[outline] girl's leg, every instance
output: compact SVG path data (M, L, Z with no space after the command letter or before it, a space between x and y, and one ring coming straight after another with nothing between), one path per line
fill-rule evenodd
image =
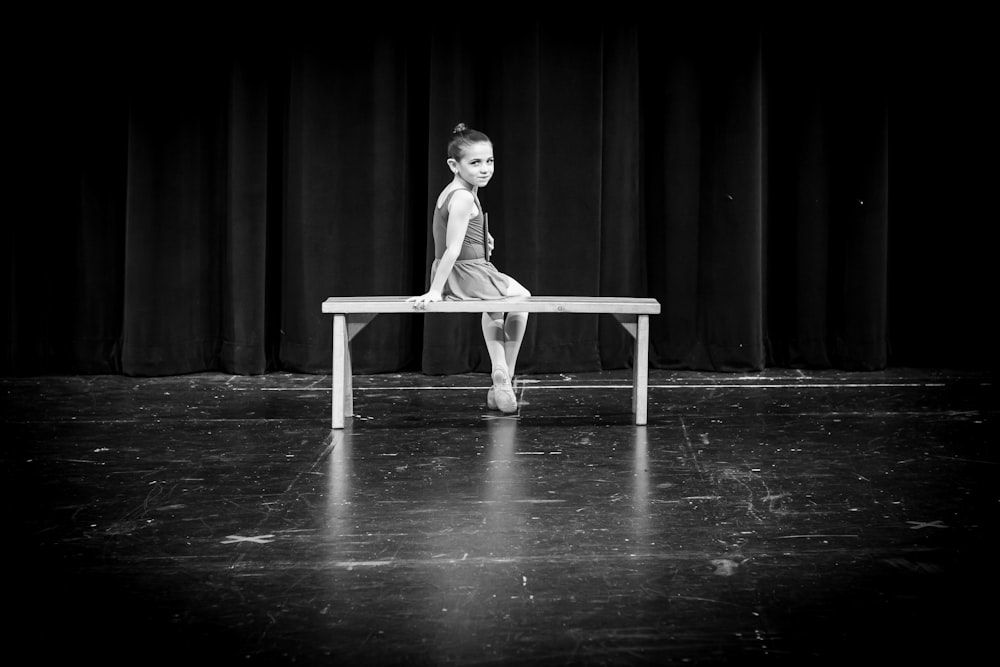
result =
M504 326L505 358L510 378L513 380L515 373L517 359L525 331L528 317L528 312L515 312L506 314ZM531 297L530 291L512 278L507 295L509 297Z
M487 395L487 405L492 409L497 408L506 413L514 413L517 409L516 399L511 383L509 370L506 359L505 328L503 313L484 313L482 319L482 326L484 337L491 360L493 385Z
M526 327L528 313L524 312L515 312L513 313L508 313L504 321L504 353L509 376L513 379L515 372L517 359Z
M500 369L507 373L508 369L506 359L503 313L483 313L482 320L482 329L484 338L491 361L492 370Z

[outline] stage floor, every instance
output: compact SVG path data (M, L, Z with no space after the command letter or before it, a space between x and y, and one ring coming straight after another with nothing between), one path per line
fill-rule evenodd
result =
M993 646L997 579L993 564L1000 506L996 387L989 373L904 369L874 373L774 371L746 375L650 371L649 424L631 424L629 371L522 377L520 414L508 418L485 408L487 376L376 375L356 377L355 416L344 431L330 431L330 376L283 374L252 377L210 374L148 379L94 376L1 379L9 589L7 655L23 652L34 662L94 659L100 664L415 664L419 665L846 664L868 660L935 660L968 665Z

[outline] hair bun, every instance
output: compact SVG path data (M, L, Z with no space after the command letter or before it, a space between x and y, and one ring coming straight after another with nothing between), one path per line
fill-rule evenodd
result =
M458 123L453 130L453 134L458 134L463 132L467 130L467 126L463 123Z

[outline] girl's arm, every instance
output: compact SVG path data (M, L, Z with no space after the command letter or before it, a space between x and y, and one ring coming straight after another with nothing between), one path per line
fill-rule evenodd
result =
M441 301L443 288L458 256L467 231L468 223L475 205L472 195L466 191L460 191L453 195L449 207L449 212L446 235L446 248L439 262L429 290L421 296L408 298L408 301L419 303L433 301Z

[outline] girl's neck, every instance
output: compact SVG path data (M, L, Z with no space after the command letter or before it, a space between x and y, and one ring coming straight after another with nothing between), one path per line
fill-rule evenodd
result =
M478 186L469 183L457 174L453 178L453 184L457 184L464 189L470 191L473 195L477 195L478 190Z

